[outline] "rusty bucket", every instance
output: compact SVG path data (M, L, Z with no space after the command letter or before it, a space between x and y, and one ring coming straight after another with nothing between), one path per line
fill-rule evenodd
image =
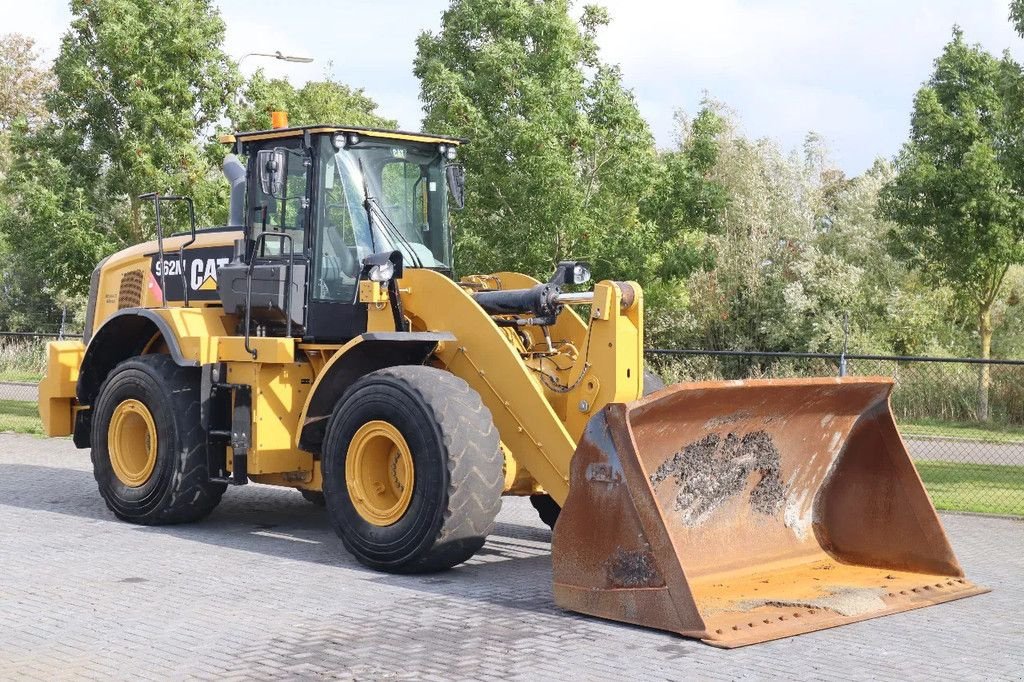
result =
M888 403L893 382L885 377L718 382L677 384L631 404L610 404L592 418L572 460L569 493L553 536L554 595L558 606L585 614L672 631L722 647L737 647L940 603L988 591L966 580L896 427Z

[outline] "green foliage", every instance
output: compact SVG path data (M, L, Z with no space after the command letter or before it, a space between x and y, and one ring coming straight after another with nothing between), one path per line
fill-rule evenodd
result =
M202 222L221 222L226 214L224 182L211 169L211 159L199 143L224 116L240 81L235 66L222 50L224 24L209 0L72 0L72 21L53 68L57 88L48 96L48 123L35 129L24 126L14 132L14 162L5 192L14 199L0 229L29 267L46 275L47 285L54 293L81 294L87 289L88 276L98 259L112 250L150 238L153 226L137 196L148 191L218 198L217 202L197 201L197 211ZM168 231L185 226L183 213L168 215Z
M641 216L655 227L656 244L655 253L657 273L662 280L673 281L688 276L699 268L710 266L714 255L707 246L705 235L720 232L724 213L729 197L725 187L709 177L719 159L718 137L725 129L725 120L707 101L691 124L680 116L680 144L678 149L661 153L656 167L652 190L641 203Z
M1024 0L1011 0L1009 6L1009 18L1015 29L1018 34L1024 37Z
M549 276L558 260L571 257L591 259L597 275L645 279L650 272L649 256L655 241L652 227L641 219L638 205L650 191L655 160L652 136L631 95L622 85L619 69L599 61L596 31L609 20L603 10L587 6L578 22L570 18L567 0L454 0L443 16L440 33L419 36L414 71L420 79L428 130L471 138L460 154L469 172L466 210L457 216L456 259L460 272L481 272L516 269L539 276Z
M11 128L15 121L21 120L34 125L39 122L46 116L45 97L52 87L52 73L38 64L38 56L31 38L18 34L0 35L0 135Z
M284 79L267 79L261 71L257 71L247 84L244 95L245 102L231 112L234 129L241 131L262 130L270 127L270 114L274 111L284 111L288 113L290 125L329 123L382 128L395 128L398 122L382 117L377 111L378 105L360 89L355 89L329 77L319 81L310 81L298 89Z
M52 73L41 65L32 39L16 34L0 35L0 189L7 183L12 171L15 143L26 130L38 128L47 119L46 98L53 86ZM35 330L60 317L59 305L48 288L45 271L38 270L21 249L12 246L8 237L0 229L0 330ZM0 192L0 228L17 217L17 200L7 192Z
M663 191L679 190L674 199L663 204L679 219L652 218L659 224L695 225L694 239L709 256L677 285L648 287L648 333L650 345L672 347L838 352L843 348L845 314L849 313L850 347L854 352L913 353L948 352L962 348L962 320L956 317L950 288L928 286L888 252L884 238L893 225L875 214L879 191L894 175L892 167L881 160L859 178L846 178L829 163L827 149L819 136L808 135L802 154L783 154L772 141L748 139L738 132L737 118L722 105L708 100L696 120L714 121L702 138L684 128L681 160L668 159L687 169L706 159L699 172L664 185ZM694 161L685 160L689 148Z
M976 46L967 45L958 29L936 62L935 74L915 96L911 137L897 157L897 177L883 190L880 212L898 224L890 234L894 251L935 283L950 284L975 308L989 308L996 297L1009 266L1024 259L1021 239L1024 234L1024 146L1012 144L1024 134L1020 109L1024 78L1019 66L1006 55L1000 61Z
M0 337L0 381L23 381L27 382L38 381L44 376L48 357L46 353L47 339L27 337Z

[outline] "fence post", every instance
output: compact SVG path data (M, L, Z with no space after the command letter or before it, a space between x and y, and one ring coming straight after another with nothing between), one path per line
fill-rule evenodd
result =
M844 311L843 330L844 335L843 340L843 348L840 356L839 371L839 377L847 377L847 361L849 330L849 311Z
M58 332L58 340L63 341L64 337L66 318L66 304L62 308L62 313L60 325Z

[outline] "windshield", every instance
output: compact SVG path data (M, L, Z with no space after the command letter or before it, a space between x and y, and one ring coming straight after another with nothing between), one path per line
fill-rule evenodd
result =
M322 232L320 260L332 267L349 262L349 267L341 267L347 276L359 275L349 270L369 254L396 250L402 253L406 267L448 269L450 265L450 246L447 222L447 197L442 156L435 145L362 138L359 143L337 151L325 135L321 140L321 216ZM342 250L351 250L351 255L346 258Z

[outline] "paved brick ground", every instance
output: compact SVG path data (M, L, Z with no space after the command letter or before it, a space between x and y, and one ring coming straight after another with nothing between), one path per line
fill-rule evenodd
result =
M577 616L555 609L550 597L549 535L523 500L507 500L495 535L473 564L430 577L396 577L369 572L350 559L328 527L322 512L291 491L255 486L232 490L207 522L185 527L151 529L115 522L98 497L86 454L64 442L0 434L0 679L81 677L131 679L205 677L251 679L291 677L361 679L820 679L1024 679L1024 524L1020 521L945 515L945 526L971 578L995 588L989 595L730 652L662 633Z

